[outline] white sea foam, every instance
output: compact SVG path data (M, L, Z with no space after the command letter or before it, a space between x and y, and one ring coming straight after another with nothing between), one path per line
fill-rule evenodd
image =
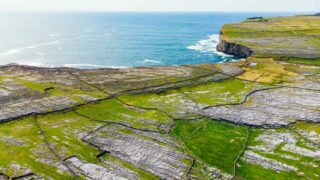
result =
M150 64L148 63L156 64L160 64L163 62L156 60L149 59L145 59L142 61L137 61L138 63L143 64Z
M114 69L123 68L130 68L126 66L107 66L101 65L91 64L87 64L83 63L85 64L64 64L63 67L78 68L110 68Z
M28 46L19 48L12 49L7 51L3 52L0 53L0 57L9 56L18 54L23 51L30 49L35 49L39 47L51 45L58 44L61 42L59 41L51 41L49 42L41 43Z
M208 36L208 39L198 41L196 44L191 46L187 47L189 49L198 51L203 52L214 52L216 51L216 47L219 41L219 35L215 34L213 35Z
M15 61L16 64L23 65L33 66L42 67L55 67L51 64L55 62L49 62L42 58L38 58L36 59L19 59Z
M203 40L198 41L196 44L191 46L187 47L188 49L198 51L204 53L212 53L218 56L225 57L233 57L232 55L228 55L224 53L220 52L217 51L216 48L219 42L219 37L221 37L217 34L213 34L213 35L208 36L208 38Z
M230 57L228 58L235 57L233 55L229 55L222 52L216 51L214 53L219 56L223 57L227 57L225 58Z

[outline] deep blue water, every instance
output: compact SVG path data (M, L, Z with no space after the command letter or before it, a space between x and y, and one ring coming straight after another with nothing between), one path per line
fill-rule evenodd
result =
M226 23L237 22L253 16L268 16L291 15L294 13L30 13L0 13L0 64L15 63L50 67L57 66L62 66L84 68L113 67L152 66L165 65L172 65L206 63L215 63L223 61L229 61L235 58L215 52L215 46L218 40L219 31L221 26Z

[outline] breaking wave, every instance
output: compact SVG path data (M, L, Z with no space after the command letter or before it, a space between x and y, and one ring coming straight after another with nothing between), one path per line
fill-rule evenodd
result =
M228 55L224 53L220 52L217 51L216 48L219 42L219 39L220 35L216 34L212 34L214 35L209 35L207 39L202 40L198 41L195 45L189 46L188 45L187 49L198 51L202 53L210 53L219 56L223 58L233 58L233 56L232 55Z
M102 65L90 64L64 64L63 67L76 68L84 69L85 68L110 68L114 69L125 68L130 68L126 66L106 66Z
M143 64L151 64L149 63L154 64L160 64L163 62L156 60L149 59L145 59L142 61L137 61L138 63Z

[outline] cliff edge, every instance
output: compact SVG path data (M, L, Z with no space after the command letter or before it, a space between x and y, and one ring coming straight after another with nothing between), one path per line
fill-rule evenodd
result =
M253 55L257 57L272 57L276 59L309 59L316 60L320 59L320 38L319 34L320 30L320 16L296 16L292 17L257 18L254 19L250 18L240 23L228 24L224 25L221 30L221 35L220 42L217 47L217 50L229 54L244 58L248 57Z
M245 58L250 57L253 53L253 51L249 48L245 46L238 44L234 43L230 43L222 39L222 37L219 38L221 38L219 43L217 47L217 50L224 53L236 56L241 58Z

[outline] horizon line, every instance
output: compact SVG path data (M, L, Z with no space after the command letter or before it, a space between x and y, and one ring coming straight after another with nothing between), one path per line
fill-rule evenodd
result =
M0 10L0 13L9 13L11 12L16 13L21 12L26 13L31 12L29 13L36 12L41 12L60 13L66 12L75 13L79 12L82 13L107 13L315 13L320 12L320 10L318 11L118 11L100 10Z

